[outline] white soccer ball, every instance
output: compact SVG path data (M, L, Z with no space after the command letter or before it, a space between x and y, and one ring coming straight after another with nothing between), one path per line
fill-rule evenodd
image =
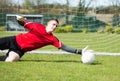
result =
M83 63L87 64L91 64L94 63L95 57L95 55L93 51L92 50L88 50L84 53L83 53L81 58L82 62Z

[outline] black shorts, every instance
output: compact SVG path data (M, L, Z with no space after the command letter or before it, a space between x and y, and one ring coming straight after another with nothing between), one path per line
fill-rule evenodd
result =
M11 37L6 37L0 38L0 50L3 50L8 49L9 50L7 54L8 55L10 51L13 51L19 54L20 58L21 57L24 55L24 51L20 49L20 48L16 41L16 37L14 36L9 36Z

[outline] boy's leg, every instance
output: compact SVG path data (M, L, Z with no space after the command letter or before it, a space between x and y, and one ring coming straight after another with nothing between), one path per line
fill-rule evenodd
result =
M2 37L4 38L0 38L0 50L3 50L8 49L10 44L9 45L9 41L10 37ZM0 61L5 61L7 57L7 55L3 55L5 56L0 56Z
M2 37L4 38L0 38L0 50L2 50L9 49L10 41L11 37Z
M2 50L7 49L9 44L8 45L7 38L8 37L3 37L5 38L0 38L0 50ZM5 56L0 56L0 61L5 61L7 57L7 55L3 55Z
M7 58L6 58L5 62L14 62L19 60L20 58L19 54L13 51L10 51L8 54Z
M6 57L5 62L9 62L18 61L20 58L21 57L24 55L24 51L21 50L19 46L18 46L16 41L15 36L10 36L12 37L8 37L0 38L0 50L3 50L8 49L9 50L7 54L6 53Z

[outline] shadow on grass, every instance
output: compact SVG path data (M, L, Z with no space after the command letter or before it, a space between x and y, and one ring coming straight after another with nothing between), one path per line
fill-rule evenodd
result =
M101 65L103 63L101 63L97 61L96 61L93 63L87 65ZM81 63L82 63L82 62L81 61Z
M20 62L58 62L56 63L68 62L79 63L83 63L81 61L73 60L20 60ZM88 65L100 65L102 63L95 61L94 63Z
M82 61L70 60L20 60L20 62L73 62L80 63Z

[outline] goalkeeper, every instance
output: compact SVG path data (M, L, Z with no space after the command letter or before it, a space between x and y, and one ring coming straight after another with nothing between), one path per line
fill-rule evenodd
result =
M21 16L17 15L16 18L19 24L30 31L26 32L28 33L23 33L16 36L12 36L0 38L0 50L3 50L8 49L8 51L6 55L4 56L0 56L0 59L1 61L10 62L18 61L24 54L24 53L35 49L40 48L47 45L52 45L59 49L61 49L68 52L77 54L81 54L85 52L87 49L87 47L82 50L80 50L73 48L67 46L57 39L52 33L57 27L59 23L60 22L56 19L52 19L47 22L47 26L45 26L39 23L35 22L31 22L27 20L27 19L23 17L25 16Z

